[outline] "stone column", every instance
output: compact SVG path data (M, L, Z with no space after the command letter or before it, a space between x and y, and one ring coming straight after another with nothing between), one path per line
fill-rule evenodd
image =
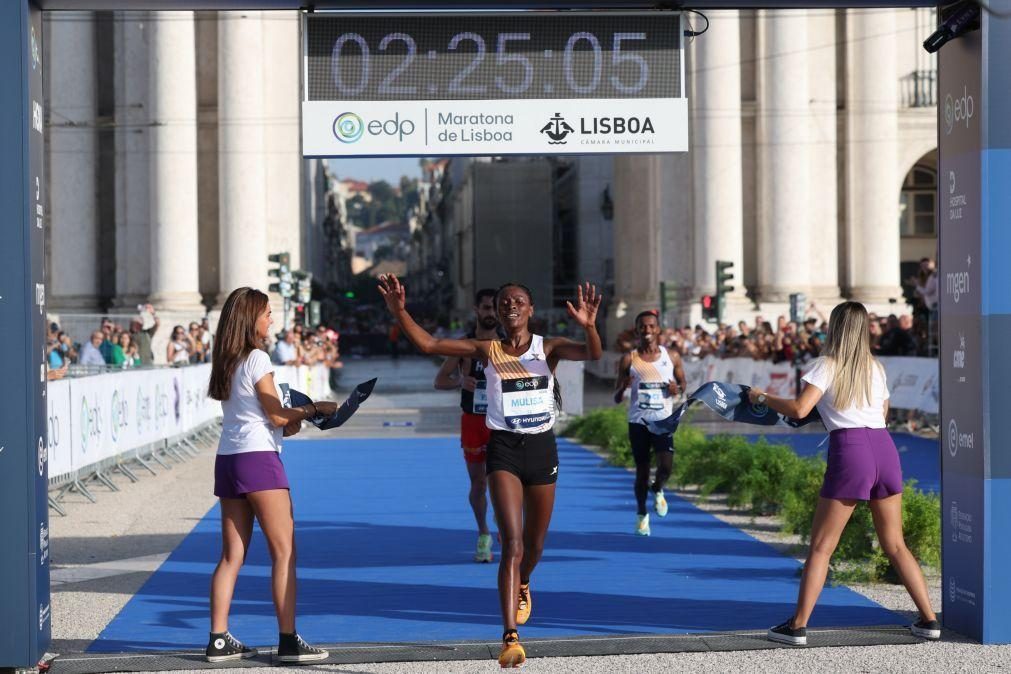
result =
M691 153L694 184L694 298L716 292L715 263L719 259L733 262L735 292L728 298L728 318L734 313L733 309L747 307L743 281L743 256L742 141L739 12L735 10L707 13L710 23L707 34L690 45L692 65L692 144Z
M810 129L807 57L808 37L807 12L803 10L761 11L758 21L758 53L762 56L758 68L758 108L757 112L758 142L758 292L761 302L785 302L791 292L808 292L811 278L808 256L811 245L808 191L811 180L809 155Z
M809 14L809 49L807 55L810 104L810 130L809 175L813 177L809 184L808 204L810 236L809 247L810 291L807 299L816 302L825 313L840 301L839 273L838 142L837 80L836 73L836 11L816 11Z
M264 44L262 12L258 11L220 12L218 18L218 75L220 268L221 278L219 303L223 303L231 291L238 287L249 286L265 290L267 285L266 208L266 179L263 124L264 98L263 48ZM296 219L290 226L299 227Z
M99 255L111 251L100 251L97 194L97 136L96 131L97 95L96 46L94 15L90 12L60 12L47 15L45 44L50 56L43 61L47 69L49 108L48 112L49 142L46 166L49 176L49 187L46 191L49 201L50 233L50 305L53 310L85 312L100 310Z
M661 210L660 155L615 156L613 197L615 210L614 223L614 253L615 297L610 300L607 320L607 348L613 348L614 339L623 331L632 326L633 319L640 311L659 308Z
M303 171L303 160L301 155L300 112L300 84L297 75L300 71L300 27L298 11L271 11L263 22L264 55L262 60L264 86L269 95L264 97L263 117L267 120L263 127L265 157L266 233L267 253L286 251L290 252L292 269L306 268L301 259L302 236L301 198Z
M670 323L681 324L687 321L690 313L692 274L691 190L678 187L690 183L690 157L678 155L615 156L612 194L614 202L614 267L615 297L609 299L607 322L607 348L613 348L614 339L622 331L632 327L635 315L644 310L660 309L660 282L665 281L670 287L668 311Z
M116 12L114 57L116 184L116 297L113 303L115 310L134 313L138 304L147 302L151 291L150 184L149 103L148 36L150 23L146 12Z
M151 265L151 301L161 310L203 314L199 295L198 256L195 33L193 11L160 12L148 22L149 40L149 92L151 111L150 151Z
M846 183L847 287L851 298L868 304L887 307L889 298L901 299L900 274L900 239L898 225L898 209L902 178L898 166L898 89L894 11L861 9L848 12L847 23L846 154Z

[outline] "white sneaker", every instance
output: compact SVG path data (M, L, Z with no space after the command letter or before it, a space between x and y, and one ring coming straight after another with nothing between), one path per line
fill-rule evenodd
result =
M637 515L637 524L635 534L642 536L650 536L649 516L648 513L645 515Z
M668 513L668 505L662 490L655 492L654 507L656 513L660 518L665 517Z
M481 534L478 539L476 552L474 558L476 562L487 563L491 562L493 558L492 547L492 539L490 534Z

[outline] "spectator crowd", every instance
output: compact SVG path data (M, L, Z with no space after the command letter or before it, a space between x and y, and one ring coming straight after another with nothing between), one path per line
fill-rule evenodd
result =
M783 316L777 317L775 327L762 316L757 316L752 325L743 320L734 325L721 324L710 331L700 325L664 329L661 335L661 344L688 359L699 359L709 356L721 358L747 358L771 361L775 363L787 362L799 365L818 357L824 347L828 322L826 317L813 302L802 321L792 321ZM871 313L870 331L873 351L876 356L929 356L926 322L911 315L890 315L884 318ZM620 352L628 352L635 348L636 337L633 329L628 329L617 337L615 348Z
M314 329L296 323L292 328L281 330L277 335L277 340L271 351L272 361L278 365L311 365L322 364L331 369L340 368L339 333L321 324Z

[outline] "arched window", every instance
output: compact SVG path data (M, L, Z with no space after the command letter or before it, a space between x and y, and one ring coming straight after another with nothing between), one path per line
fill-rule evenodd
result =
M900 234L904 237L936 237L936 211L937 173L935 169L922 165L917 165L908 174L902 188L900 203Z

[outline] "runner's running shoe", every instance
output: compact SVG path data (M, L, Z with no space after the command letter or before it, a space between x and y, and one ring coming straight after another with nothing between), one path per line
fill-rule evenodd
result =
M654 506L656 514L660 517L665 517L668 513L668 505L662 490L661 490L654 493Z
M806 627L795 628L792 626L793 622L793 617L779 625L768 630L767 635L768 639L776 642L794 646L806 646L807 642Z
M498 660L501 668L518 668L522 666L526 658L525 651L519 641L517 631L511 630L504 634L503 643Z
M532 596L530 592L529 583L519 585L519 595L518 599L516 621L518 625L523 625L528 621L532 610Z
M637 535L644 536L650 536L649 514L644 515L637 515L637 524L635 532Z
M478 539L476 552L474 558L476 562L486 563L491 562L493 558L492 549L492 539L490 534L480 534Z
M298 633L280 633L277 654L277 658L280 662L297 664L324 660L329 657L328 651L314 647L305 642Z
M932 640L936 640L940 639L941 633L941 628L940 624L936 619L931 621L925 621L922 618L910 626L911 633L915 636L925 639Z
M257 650L246 646L232 636L229 631L222 633L211 633L208 645L205 652L206 661L213 663L254 657L258 654Z

